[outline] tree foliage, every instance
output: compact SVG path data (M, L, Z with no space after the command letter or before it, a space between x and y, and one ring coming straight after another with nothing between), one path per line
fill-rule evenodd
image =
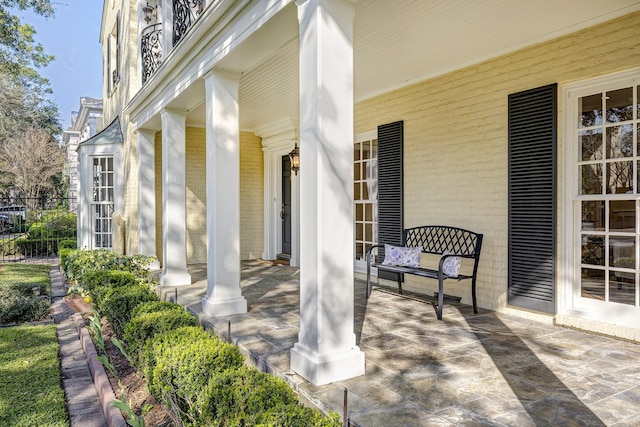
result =
M43 46L35 40L35 27L23 22L12 12L30 10L46 18L54 17L54 9L52 0L0 0L0 192L11 190L24 197L41 197L55 189L57 180L59 186L63 159L62 153L55 140L61 131L57 105L48 98L51 92L48 80L42 77L37 70L51 62L55 57L45 54Z
M44 129L31 128L6 140L0 147L0 186L7 188L12 188L22 196L30 198L42 197L50 193L53 189L55 176L62 173L64 158L62 150L49 131Z

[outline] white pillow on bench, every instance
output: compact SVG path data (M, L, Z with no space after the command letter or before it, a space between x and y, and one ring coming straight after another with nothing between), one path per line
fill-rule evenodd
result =
M453 257L450 257L444 260L443 267L442 269L444 274L448 276L453 278L457 278L459 274L461 266L461 259L458 255ZM449 255L452 253L446 250L442 255Z
M385 244L385 258L381 265L416 267L420 267L420 256L422 251L422 247L401 247Z

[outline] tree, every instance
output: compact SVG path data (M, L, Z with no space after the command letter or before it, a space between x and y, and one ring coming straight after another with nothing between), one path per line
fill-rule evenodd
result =
M38 198L47 196L52 194L56 180L62 172L64 157L62 149L46 129L31 128L9 139L0 146L0 178L5 186L13 188L18 194L26 198Z
M0 0L0 72L14 76L23 80L23 85L28 86L34 84L38 86L46 84L46 80L41 77L34 69L45 66L53 60L53 56L45 54L42 45L34 40L35 30L31 25L22 23L18 17L10 12L10 8L21 10L31 9L37 14L47 18L54 16L54 9L50 0Z
M29 9L46 18L54 16L53 0L0 0L0 155L1 170L0 181L0 192L9 190L18 191L20 196L30 197L37 196L47 188L52 181L48 173L39 177L42 170L35 164L36 169L28 173L42 181L40 186L33 187L21 169L26 163L23 159L19 159L20 151L19 146L35 145L35 140L43 141L40 147L43 151L33 151L36 147L29 148L24 154L45 160L45 169L56 169L60 154L53 139L61 133L58 108L48 97L51 91L48 80L39 75L37 69L50 63L55 57L45 54L41 44L35 41L35 30L31 25L23 23L12 11ZM39 128L44 132L35 132ZM50 158L41 157L50 154ZM44 141L49 144L45 148ZM25 194L19 193L26 190Z

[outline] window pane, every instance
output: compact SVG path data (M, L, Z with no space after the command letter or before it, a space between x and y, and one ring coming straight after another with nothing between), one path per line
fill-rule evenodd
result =
M582 201L582 230L584 231L589 230L604 231L605 224L604 220L605 214L605 206L604 201Z
M354 163L354 180L358 181L362 179L361 176L361 163L356 163L358 162Z
M373 233L372 224L368 223L366 224L365 225L365 241L372 242L373 240Z
M631 268L635 269L636 262L635 261L635 237L611 236L609 239L609 267L627 268Z
M364 247L362 243L356 243L355 248L355 255L356 259L363 259L364 257Z
M606 93L606 114L608 123L612 123L631 120L633 115L633 87L626 88L612 91Z
M356 224L356 240L362 241L364 236L364 224Z
M357 221L361 222L363 219L363 205L358 203L357 205L356 203L356 221Z
M365 160L370 159L371 155L370 151L370 142L368 141L362 143L362 152L363 150L362 156L363 160Z
M590 160L602 160L602 129L594 129L596 130L583 131L579 132L579 137L581 152L581 158L583 161Z
M581 277L581 296L585 298L590 298L605 301L605 271L586 268L583 267Z
M354 183L354 200L361 200L360 185L360 183Z
M365 200L369 200L369 197L368 186L366 182L364 182L362 186L362 199Z
M354 161L358 161L361 160L360 153L360 148L361 144L359 143L355 143L354 146Z
M602 164L594 164L592 165L584 165L580 167L581 175L581 194L602 194Z
M607 158L620 158L633 156L633 125L624 125L622 126L616 126L607 128L606 137L607 142L606 145Z
M635 305L636 294L635 273L612 271L609 278L609 301L619 303L631 305Z
M581 254L582 258L582 264L597 265L604 266L605 253L604 236L586 235L582 235L582 250Z
M373 213L372 215L373 209L373 204L369 203L368 202L365 206L364 204L365 210L365 220L368 221L373 221Z
M607 180L607 194L618 194L633 193L633 162L629 161L623 161L621 162L612 162L606 164Z
M596 94L586 97L580 98L579 105L579 127L588 127L602 124L602 101L601 103L602 95L600 94Z
M377 160L378 146L378 141L379 140L375 139L371 141L372 145L372 158L376 158ZM640 105L639 107L639 113L640 111Z
M635 212L635 201L631 200L616 200L614 201L610 201L609 210L610 208L609 217L609 227L610 231L624 231L635 232L636 215Z

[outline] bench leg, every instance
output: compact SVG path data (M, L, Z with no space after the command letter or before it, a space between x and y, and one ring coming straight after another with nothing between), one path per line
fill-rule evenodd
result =
M397 274L398 289L400 294L403 295L402 284L402 274L400 273Z
M441 276L439 279L438 306L437 304L437 319L442 321L443 315L444 293L443 286L443 279Z
M474 314L478 314L477 304L476 295L476 283L475 276L472 280L472 298L473 308Z

